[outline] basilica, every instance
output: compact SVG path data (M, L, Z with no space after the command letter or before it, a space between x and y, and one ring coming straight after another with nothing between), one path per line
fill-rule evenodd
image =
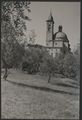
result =
M46 20L47 29L46 32L46 47L49 52L49 54L53 56L54 57L60 53L61 52L65 53L65 54L70 51L70 46L69 41L67 36L63 31L62 29L64 28L60 25L59 24L58 30L55 34L54 31L54 22L53 17L51 12L50 15L48 19L49 20Z

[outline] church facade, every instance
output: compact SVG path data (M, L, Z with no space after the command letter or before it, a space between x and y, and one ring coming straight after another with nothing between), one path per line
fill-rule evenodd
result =
M50 15L48 19L49 20L46 20L47 29L46 34L46 47L49 52L49 54L53 56L54 57L61 52L63 52L65 54L70 51L70 46L69 41L66 34L62 31L62 27L63 26L59 25L58 30L55 34L54 31L54 22L52 14L50 12Z

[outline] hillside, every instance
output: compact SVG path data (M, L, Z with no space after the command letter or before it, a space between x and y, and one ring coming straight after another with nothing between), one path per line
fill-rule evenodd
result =
M56 119L60 118L65 119L78 119L79 117L79 86L77 81L71 79L65 78L52 78L51 82L49 83L47 83L47 77L38 75L29 75L25 73L19 72L21 71L11 70L7 81L1 80L1 94L2 110L1 112L2 118L9 118L30 119L28 118L35 119Z

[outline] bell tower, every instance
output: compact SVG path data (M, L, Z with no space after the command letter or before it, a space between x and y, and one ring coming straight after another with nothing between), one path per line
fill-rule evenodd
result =
M48 19L49 20L46 20L47 27L46 36L46 46L48 47L52 47L53 45L53 40L54 28L54 22L53 17L51 12L50 11L50 15Z

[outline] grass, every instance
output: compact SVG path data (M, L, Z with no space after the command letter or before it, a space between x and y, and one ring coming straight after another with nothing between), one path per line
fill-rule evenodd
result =
M78 119L79 117L79 87L74 80L65 78L53 78L51 81L51 83L47 83L47 77L38 75L29 75L25 73L20 72L22 71L11 70L10 72L11 72L7 80L8 81L1 80L1 100L2 106L1 117L3 118L16 119L14 118L23 119L63 119ZM68 86L66 86L62 85L64 84ZM70 87L70 85L72 86L74 87ZM74 83L76 84L71 84ZM58 85L59 84L61 85ZM78 87L75 87L76 86Z

